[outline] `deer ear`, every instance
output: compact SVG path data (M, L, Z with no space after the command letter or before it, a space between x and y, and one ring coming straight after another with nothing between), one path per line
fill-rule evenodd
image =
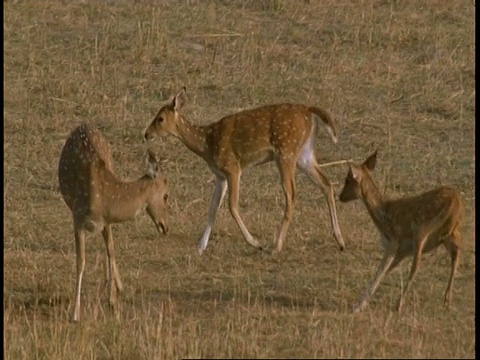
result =
M378 149L366 159L363 164L367 169L371 171L374 170L376 164Z
M349 169L352 175L354 180L359 181L361 174L362 173L360 168L354 164L353 163L349 163Z
M148 150L146 158L146 160L148 168L147 173L151 178L155 178L159 172L159 169L158 162L154 154L151 150Z
M176 95L174 98L172 103L175 110L176 111L178 111L184 106L185 102L185 98L186 90L185 85Z

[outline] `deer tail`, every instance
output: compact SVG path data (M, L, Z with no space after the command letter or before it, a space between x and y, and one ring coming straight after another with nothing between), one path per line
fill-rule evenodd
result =
M311 106L308 110L318 118L321 119L323 123L326 128L327 132L330 136L335 145L338 141L338 132L336 123L326 111L320 108Z

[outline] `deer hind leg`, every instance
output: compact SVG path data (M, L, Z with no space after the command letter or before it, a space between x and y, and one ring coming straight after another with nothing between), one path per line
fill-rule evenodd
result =
M399 299L397 305L397 309L399 313L403 305L404 299L406 294L409 290L417 273L420 266L421 260L421 256L423 251L424 245L425 245L429 235L425 235L422 237L420 237L418 242L415 247L414 251L414 255L413 259L410 273L409 278L405 287Z
M398 246L397 242L390 242L379 265L377 266L375 277L371 284L367 287L366 291L359 304L354 308L354 312L359 312L363 310L367 304L369 299L374 293L382 280L392 266L391 265L396 262L396 258Z
M452 294L452 288L454 280L454 277L458 268L460 257L460 234L458 230L459 229L455 229L451 235L444 239L444 245L450 253L451 259L451 271L449 280L447 288L445 292L444 301L445 306L448 308L450 307Z
M345 249L345 244L340 229L338 222L336 207L334 196L333 188L330 182L321 169L316 161L313 157L313 155L308 155L305 159L301 159L301 162L299 164L300 169L308 174L314 183L320 186L327 200L330 215L331 225L333 230L334 236L342 251Z
M74 311L72 318L74 322L78 322L80 319L80 304L82 281L83 275L85 267L85 230L75 227L75 237L76 259L77 276L76 287L76 293Z
M280 252L290 224L293 214L296 203L296 195L295 172L295 164L287 161L278 160L277 164L280 171L282 185L285 196L285 207L284 216L280 225L279 230L277 237L275 241L276 247L274 251L276 252Z
M229 208L232 216L235 220L239 227L246 241L252 246L261 250L262 248L260 243L252 237L242 220L239 214L238 208L239 198L239 190L240 172L239 172L235 174L229 174L228 179L227 177L229 192Z
M209 211L208 223L200 240L198 246L198 251L201 255L205 249L206 249L213 226L217 211L223 201L227 188L227 181L217 175L216 180L214 194L211 203Z

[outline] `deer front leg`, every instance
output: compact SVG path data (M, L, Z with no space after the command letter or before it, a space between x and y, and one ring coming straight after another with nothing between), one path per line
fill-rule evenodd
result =
M114 245L112 233L111 225L107 224L102 231L102 233L106 247L107 261L108 275L109 297L110 305L114 306L116 302L116 290L121 291L123 290L123 285L121 281L120 277L116 263L114 251Z
M397 303L397 309L399 313L403 305L403 301L406 294L410 288L416 274L420 266L423 248L427 240L428 236L424 236L426 237L420 239L417 244L415 251L410 274L406 285Z
M209 212L208 222L200 241L198 245L198 251L201 255L205 249L206 249L213 226L217 211L223 201L227 188L227 181L221 177L217 176L216 178L214 194L211 203L210 207Z
M391 265L394 261L398 246L395 242L391 242L387 248L385 252L384 256L381 261L377 268L375 277L370 286L366 289L365 293L360 302L355 308L354 306L354 312L359 312L363 310L367 304L369 299L377 289L380 283L388 271Z

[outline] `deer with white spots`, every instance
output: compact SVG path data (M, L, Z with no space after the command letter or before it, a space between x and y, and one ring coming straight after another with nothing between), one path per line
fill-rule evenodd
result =
M459 259L462 243L459 230L464 214L464 205L459 195L451 188L443 186L416 196L392 200L384 199L370 175L376 164L377 150L361 164L349 163L349 171L345 180L344 187L339 197L340 201L345 202L361 199L365 205L374 223L380 232L381 240L384 250L384 256L377 268L375 277L359 304L354 309L355 313L363 310L385 275L394 268L405 258L413 255L413 260L408 281L397 303L397 311L401 310L405 295L411 286L413 280L419 268L422 254L432 250L443 244L451 256L451 272L443 303L448 307L451 302L453 280L459 263Z
M285 196L285 211L275 241L275 251L280 253L291 220L296 202L295 170L297 166L309 176L323 191L327 199L334 236L342 251L345 246L338 223L333 189L331 183L322 171L315 157L314 148L317 133L320 127L324 127L334 143L337 143L337 129L335 123L326 111L319 108L296 104L286 104L270 105L244 111L227 116L216 122L204 126L200 126L188 121L180 112L185 102L185 87L169 103L162 107L143 135L147 140L160 136L172 135L178 138L192 151L205 160L216 177L215 188L209 211L208 222L198 246L199 254L203 253L207 246L217 211L223 200L228 187L229 193L229 210L240 229L244 238L251 246L261 249L260 243L252 237L241 218L238 210L240 177L243 169L249 166L275 161L278 167Z
M72 212L76 247L77 280L76 287L76 296L73 317L73 321L77 322L80 318L80 301L82 282L85 265L85 244L87 232L95 233L101 230L106 248L106 269L107 283L109 287L109 303L115 310L117 290L122 291L122 284L115 260L114 247L111 224L123 222L135 216L145 208L159 232L168 233L168 188L166 180L159 171L158 164L154 156L149 151L147 160L149 167L148 173L136 181L128 182L118 179L115 174L113 161L108 142L98 130L88 125L84 124L76 128L70 135L63 148L59 162L58 173L60 190L64 200Z

